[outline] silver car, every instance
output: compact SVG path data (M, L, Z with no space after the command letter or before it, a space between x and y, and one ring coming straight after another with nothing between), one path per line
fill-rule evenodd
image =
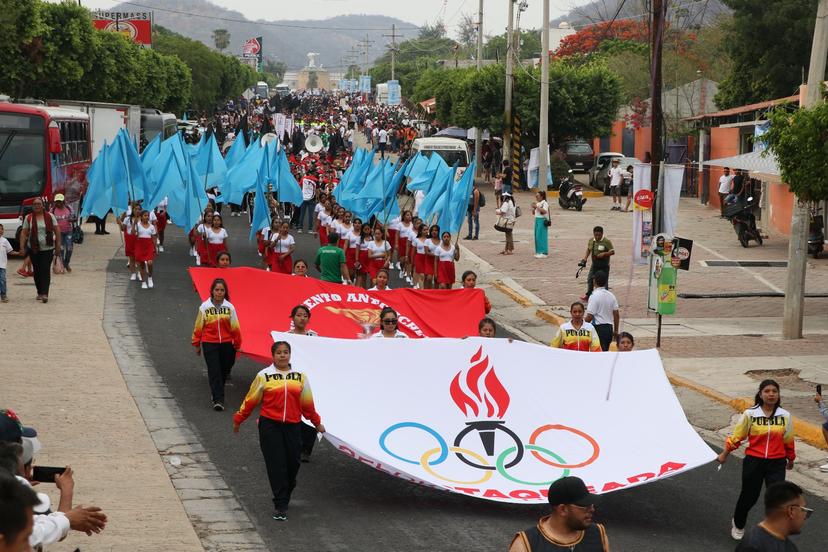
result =
M589 183L592 187L602 191L605 195L609 194L609 183L606 177L611 164L612 159L620 159L619 166L623 169L641 162L638 158L626 157L622 153L614 152L603 152L596 156L594 165L589 171ZM624 195L625 191L622 184L621 194Z

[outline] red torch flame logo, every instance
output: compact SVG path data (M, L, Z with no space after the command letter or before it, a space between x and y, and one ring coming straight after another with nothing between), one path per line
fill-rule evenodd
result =
M489 364L488 356L483 358L482 345L471 358L469 369L458 372L451 382L450 393L453 400L460 410L467 416L492 418L493 417L502 418L510 404L510 396L495 373L494 366ZM461 377L465 373L465 377Z

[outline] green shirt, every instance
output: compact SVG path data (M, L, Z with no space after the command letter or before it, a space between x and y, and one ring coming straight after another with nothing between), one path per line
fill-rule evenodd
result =
M611 241L604 237L597 242L594 238L590 238L588 245L592 259L593 266L605 267L610 265L610 257L598 258L594 256L601 253L605 253L614 249Z
M315 265L320 266L321 275L321 279L328 282L341 283L342 280L341 265L345 263L345 254L342 249L334 245L326 245L318 249L315 261Z

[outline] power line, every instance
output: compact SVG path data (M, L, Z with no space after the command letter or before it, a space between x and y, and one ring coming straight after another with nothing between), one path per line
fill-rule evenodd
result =
M253 21L245 19L239 19L189 12L167 8L163 8L142 3L125 1L121 3L152 10L177 14L182 15L207 18L212 20L230 22L252 25L282 28L290 28L310 30L329 30L352 31L384 31L388 28L370 28L340 27L322 26L306 25L260 21ZM400 28L403 30L419 30L421 27L408 24L409 26Z

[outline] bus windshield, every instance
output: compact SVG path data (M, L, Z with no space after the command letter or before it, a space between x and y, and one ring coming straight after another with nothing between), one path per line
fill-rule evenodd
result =
M427 157L430 157L432 153L437 153L446 163L450 167L454 165L454 163L459 161L458 167L466 167L468 164L467 153L461 150L424 150L421 154Z
M0 203L17 202L42 193L45 185L45 135L43 130L38 134L29 134L23 129L13 129L0 126Z

